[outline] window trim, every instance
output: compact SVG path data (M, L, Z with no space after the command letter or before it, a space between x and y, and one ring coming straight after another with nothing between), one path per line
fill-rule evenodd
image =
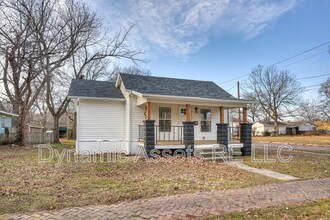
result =
M200 132L205 132L209 133L212 132L212 113L211 109L200 109ZM210 112L210 120L202 120L202 119L201 115L203 111L207 111ZM203 131L202 128L202 122L209 122L209 130L207 131Z
M4 128L6 127L6 117L5 116L1 116L1 127Z
M171 124L172 116L172 111L171 107L159 107L159 132L171 132L171 128L172 122ZM161 118L161 109L169 109L169 119L167 118ZM169 122L169 128L166 128L166 122ZM164 125L161 125L162 124Z

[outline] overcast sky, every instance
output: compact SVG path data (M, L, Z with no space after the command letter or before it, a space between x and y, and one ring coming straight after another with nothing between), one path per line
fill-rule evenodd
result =
M280 0L272 1L250 0L246 1L240 0L122 0L87 0L92 7L98 11L115 30L121 27L127 27L135 23L135 27L130 36L130 43L146 51L145 57L151 61L142 66L151 70L154 76L161 76L207 80L215 82L233 94L236 94L235 85L237 80L222 83L249 73L251 69L259 64L268 66L322 44L330 40L330 0ZM330 45L329 43L287 61L278 64L279 69L283 67L291 70L299 78L330 74L330 57L327 51ZM300 80L303 86L310 86L317 85L325 81L328 76ZM306 97L317 97L317 86L313 86L304 95ZM243 83L248 77L243 77L238 80Z

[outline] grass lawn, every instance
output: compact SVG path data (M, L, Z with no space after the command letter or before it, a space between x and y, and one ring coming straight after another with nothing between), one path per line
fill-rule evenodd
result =
M268 136L264 137L253 137L253 142L259 142L264 143L262 142L271 143L281 143L294 144L309 145L313 145L330 146L330 136L321 136L323 135L315 136L300 136L296 135L298 136L280 136L272 137Z
M74 162L72 153L69 158L72 162L67 162L65 157L62 166L56 167L56 160L46 163L38 163L38 149L31 147L8 147L0 146L0 214L9 213L58 209L66 207L117 203L123 201L131 201L136 199L184 193L228 189L279 182L273 179L233 168L222 163L215 163L209 162L197 163L174 161L170 163L163 162L157 163L147 162L141 159L136 162L130 161L126 163L114 162L100 162L92 163ZM69 149L73 142L67 142L62 145L53 146L61 153L63 149ZM47 157L50 152L44 151L42 156Z
M324 200L319 200L319 201L300 204L284 205L276 207L271 208L261 209L248 210L244 212L236 212L221 216L205 218L209 220L224 219L226 220L231 219L279 219L314 219L330 219L330 199L326 199Z
M277 156L277 149L268 149L269 155L269 159L276 159L276 162L267 162L264 155L264 148L256 148L256 154L255 159L262 160L264 162L257 161L253 161L251 157L241 157L238 159L243 159L244 163L248 165L253 167L271 170L301 178L302 179L323 178L330 177L330 156L323 155L319 154L312 154L301 152L284 150L280 153L284 159L288 159L292 155L292 160L287 163L280 162ZM328 155L330 151L326 151Z

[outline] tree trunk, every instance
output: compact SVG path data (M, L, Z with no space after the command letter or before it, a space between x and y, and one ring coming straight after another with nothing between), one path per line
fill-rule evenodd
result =
M274 119L274 134L275 132L274 136L278 136L279 132L278 121L278 116L276 111L275 110Z
M59 136L59 117L57 115L53 115L53 122L54 120L53 127L53 135L54 139L53 142L56 143L60 143Z
M16 137L15 144L22 146L24 146L26 143L26 136L25 125L28 112L27 113L26 106L22 105L21 107L19 104L14 104L13 107L13 113L18 115L18 117L13 117L13 127L15 127L16 133Z

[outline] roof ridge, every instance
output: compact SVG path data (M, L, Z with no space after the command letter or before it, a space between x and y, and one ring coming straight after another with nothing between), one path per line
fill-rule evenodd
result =
M142 77L155 78L170 79L180 80L200 82L209 82L213 83L217 85L217 84L212 81L206 80L196 80L192 79L178 78L172 77L158 76L144 75L140 75L125 73L119 73L120 75L124 74L122 75L127 75L135 77Z

